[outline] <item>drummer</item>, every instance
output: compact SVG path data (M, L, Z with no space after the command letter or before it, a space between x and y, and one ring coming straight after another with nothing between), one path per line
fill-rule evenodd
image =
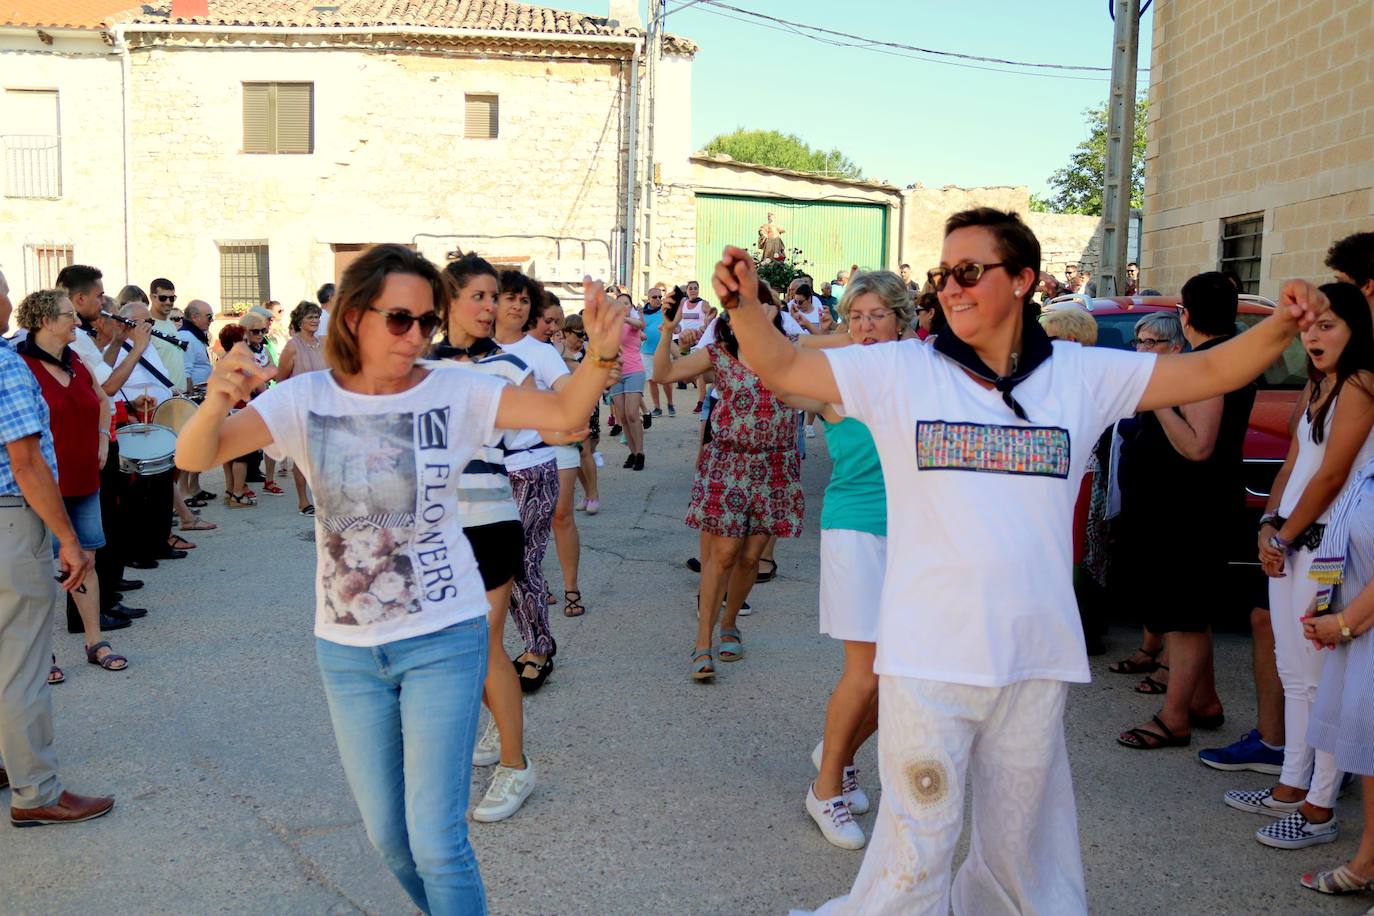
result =
M130 513L131 523L130 566L139 569L153 569L162 560L184 558L196 545L171 531L171 518L174 511L184 530L201 530L213 527L210 522L200 522L175 487L173 470L138 476L131 485L129 496L134 511ZM121 391L120 397L129 404L131 423L151 423L154 409L173 396L176 383L156 349L151 347L146 350ZM120 307L119 316L141 324L151 321L148 305L134 299Z

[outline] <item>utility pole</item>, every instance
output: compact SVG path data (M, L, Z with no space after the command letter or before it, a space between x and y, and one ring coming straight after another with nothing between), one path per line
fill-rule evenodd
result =
M650 20L645 38L645 82L641 112L643 126L640 135L643 147L640 192L638 243L635 247L638 253L638 284L631 282L632 294L648 292L653 266L653 237L656 194L655 131L658 72L662 53L664 21L667 14L666 0L650 0Z
M1112 73L1103 197L1103 237L1102 262L1099 268L1099 295L1118 296L1126 288L1125 272L1130 221L1135 121L1136 76L1138 63L1140 0L1113 0L1115 24L1112 61Z

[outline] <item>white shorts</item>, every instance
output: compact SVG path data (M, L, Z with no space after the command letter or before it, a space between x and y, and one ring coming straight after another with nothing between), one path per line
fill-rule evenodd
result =
M839 640L877 643L879 612L885 571L886 537L848 529L826 529L821 531L821 554L819 600L820 632Z
M576 446L570 445L553 446L558 470L576 469L580 467L580 451Z

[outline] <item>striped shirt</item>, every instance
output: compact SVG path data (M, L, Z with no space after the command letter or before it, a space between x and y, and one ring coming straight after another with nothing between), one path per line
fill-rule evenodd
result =
M457 496L459 513L464 529L507 521L520 521L505 464L506 457L520 431L497 429L490 440L482 444L460 474ZM532 371L525 362L513 354L498 351L487 355L474 362L458 361L458 365L499 378L508 384L519 386Z

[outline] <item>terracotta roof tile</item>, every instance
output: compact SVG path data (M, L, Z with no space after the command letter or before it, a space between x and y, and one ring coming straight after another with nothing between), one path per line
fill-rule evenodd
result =
M155 0L127 11L116 18L129 22L153 24L179 23L188 24L282 27L302 26L319 27L410 26L507 31L514 33L634 37L644 34L640 29L610 28L605 17L502 0L208 0L208 17L187 20L171 18L171 0ZM666 40L669 49L679 53L694 54L698 46L684 38L669 35ZM41 4L44 0L0 0L0 7L13 2Z
M128 9L128 0L0 0L0 25L57 28L97 29L107 25L121 12Z

